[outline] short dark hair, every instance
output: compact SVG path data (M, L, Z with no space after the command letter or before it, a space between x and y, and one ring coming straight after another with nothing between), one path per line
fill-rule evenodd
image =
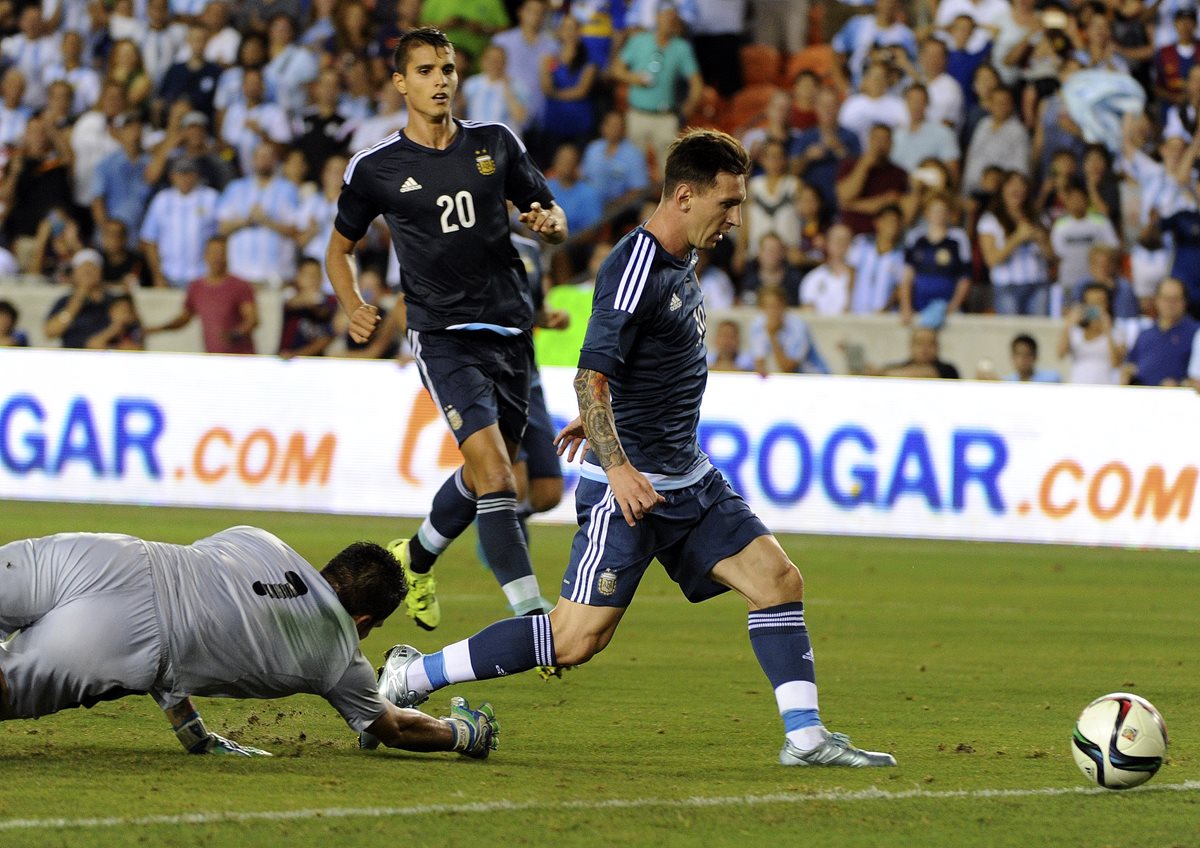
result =
M1019 334L1011 341L1010 347L1011 352L1015 353L1019 345L1027 345L1030 349L1035 359L1038 354L1038 344L1035 338L1028 334Z
M668 149L665 168L664 193L669 195L680 183L687 183L699 191L707 190L715 184L719 173L728 173L738 176L748 175L751 168L751 160L748 153L736 139L726 133L712 129L688 129L675 140Z
M1106 286L1097 282L1089 282L1083 288L1080 293L1081 302L1089 291L1099 291L1103 293L1105 299L1106 311L1111 315L1113 308L1113 291Z
M406 71L409 52L417 46L424 45L432 47L436 50L453 50L454 46L442 31L432 26L423 26L411 30L401 36L393 52L394 71L403 75Z
M321 574L337 593L340 602L351 616L368 615L376 622L382 622L399 606L407 593L407 586L402 569L393 555L380 545L366 541L358 541L348 546L334 556L322 570Z
M7 314L10 318L14 327L19 319L19 313L15 306L8 300L0 300L0 313Z

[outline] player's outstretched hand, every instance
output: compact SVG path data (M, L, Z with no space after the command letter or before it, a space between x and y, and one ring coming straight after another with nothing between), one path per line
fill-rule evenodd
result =
M559 207L555 204L548 209L543 208L539 202L534 202L528 211L519 214L519 221L547 242L554 244L562 243L566 238L567 233L565 216Z
M203 745L193 749L190 753L248 757L269 757L273 756L270 752L250 746L245 746L216 734L209 734Z
M553 441L559 456L566 454L568 462L573 462L578 454L581 460L586 452L586 437L580 416L575 418L560 431Z
M627 523L632 527L648 513L658 505L665 502L665 498L655 490L646 476L629 464L615 465L606 470L614 498L620 507Z
M369 341L380 321L379 309L374 305L363 303L350 314L349 334L356 343L363 344Z

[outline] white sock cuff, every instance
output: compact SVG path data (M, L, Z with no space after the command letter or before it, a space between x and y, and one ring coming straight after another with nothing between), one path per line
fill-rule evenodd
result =
M788 681L774 689L780 715L790 710L803 709L819 710L816 684L808 681Z
M471 663L468 640L463 640L442 649L444 665L444 672L449 683L457 683L477 680Z
M528 601L540 598L540 590L536 575L527 575L505 584L501 587L509 604L514 610Z

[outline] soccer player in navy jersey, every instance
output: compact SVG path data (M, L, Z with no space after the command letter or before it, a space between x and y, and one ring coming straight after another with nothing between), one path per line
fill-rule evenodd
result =
M592 311L575 381L581 416L559 432L558 446L571 460L586 442L588 448L576 493L579 525L558 604L548 615L507 619L427 657L403 644L390 650L380 677L381 693L398 704L412 705L448 684L512 674L540 666L571 666L587 661L609 643L650 561L656 557L689 600L697 603L732 588L748 601L750 645L772 685L785 728L785 740L778 759L786 765L891 766L892 755L856 749L845 735L827 731L819 716L811 642L804 622L803 579L780 545L699 448L697 430L707 374L704 305L694 268L698 249L712 248L740 223L750 159L743 147L726 133L692 129L676 140L667 156L663 194L653 215L616 245L597 275Z
M406 98L409 115L407 127L354 156L347 167L326 258L328 276L350 321L350 336L360 344L371 338L380 320L377 308L365 302L357 286L354 246L381 213L389 226L402 273L410 343L424 382L457 439L465 463L436 493L429 516L413 539L398 539L389 546L403 565L410 587L405 610L423 629L435 629L441 618L431 569L438 555L477 518L482 546L515 615L546 612L518 522L512 461L527 421L533 349L530 331L533 314L524 268L510 239L506 198L521 210L520 221L545 242L560 243L567 237L567 220L521 142L502 124L458 121L450 113L458 83L454 47L439 30L426 26L406 33L395 48L393 84Z

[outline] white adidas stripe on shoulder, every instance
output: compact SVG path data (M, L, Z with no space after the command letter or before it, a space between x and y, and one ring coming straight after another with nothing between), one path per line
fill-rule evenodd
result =
M474 128L489 126L499 126L509 133L516 142L523 153L527 151L523 142L517 134L507 125L502 122L494 121L475 121L461 120L460 122L463 127Z
M402 138L401 132L397 130L377 143L354 154L348 163L343 178L343 184L349 184L352 178L355 169L359 161L368 155L397 142Z
M653 240L643 233L638 233L634 246L620 282L614 304L614 308L632 313L636 308L648 276L655 248Z

